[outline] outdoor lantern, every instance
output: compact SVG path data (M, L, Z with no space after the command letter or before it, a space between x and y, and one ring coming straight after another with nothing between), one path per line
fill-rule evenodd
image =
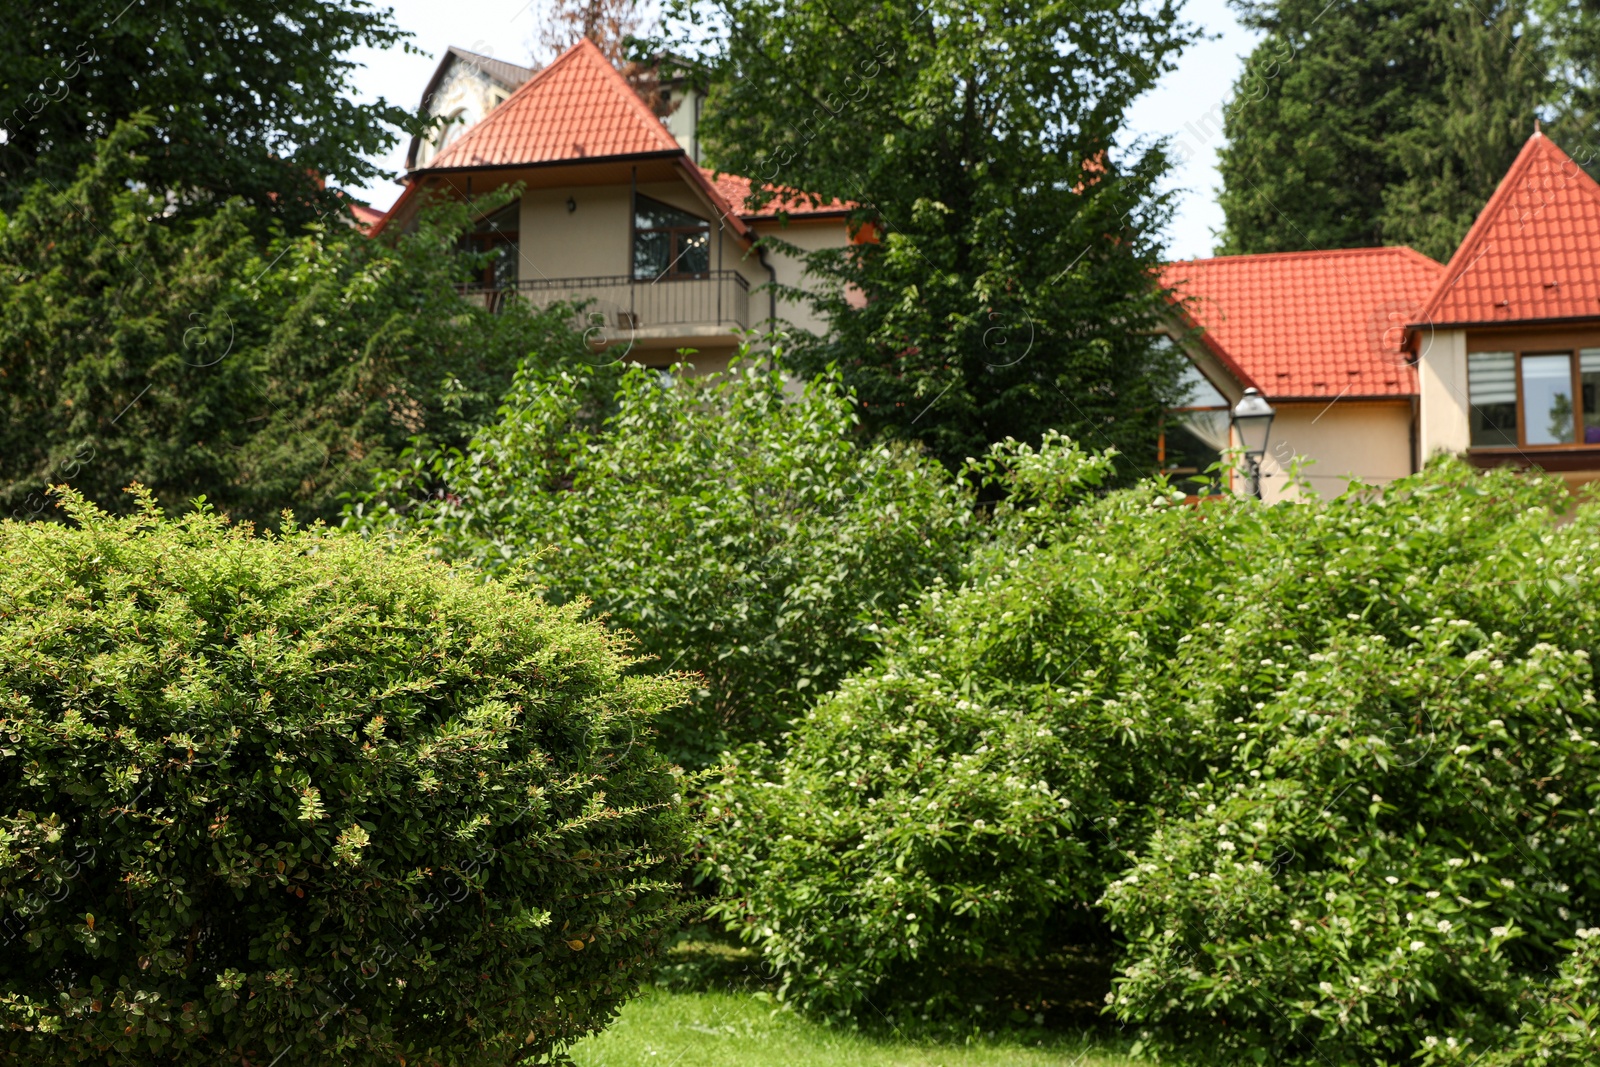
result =
M1261 498L1260 473L1260 462L1266 453L1271 424L1275 415L1274 409L1255 387L1245 388L1242 398L1233 408L1231 414L1231 423L1239 438L1247 462L1250 478L1251 495Z

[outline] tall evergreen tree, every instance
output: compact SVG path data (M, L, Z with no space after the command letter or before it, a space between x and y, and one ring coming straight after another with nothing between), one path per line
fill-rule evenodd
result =
M718 167L763 182L849 201L868 241L807 257L830 335L802 346L803 370L835 363L862 401L861 417L871 430L919 439L952 466L1005 436L1032 440L1054 427L1097 447L1114 445L1144 470L1176 371L1147 333L1164 306L1149 277L1161 251L1153 238L1168 209L1149 189L1167 163L1159 147L1120 153L1127 106L1159 77L1192 33L1177 17L1177 3L1130 0L929 0L716 0L705 6L682 0L677 17L713 10L715 22L684 34L679 52L710 38L709 95L701 132Z
M1530 133L1538 108L1550 98L1556 56L1547 23L1534 18L1526 0L1489 0L1475 4L1434 0L1236 0L1243 23L1266 33L1248 60L1224 119L1227 144L1219 153L1225 223L1220 251L1230 254L1407 243L1435 259L1448 258Z

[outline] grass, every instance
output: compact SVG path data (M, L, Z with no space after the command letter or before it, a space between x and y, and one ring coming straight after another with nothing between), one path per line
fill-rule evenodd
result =
M631 1002L608 1030L579 1044L572 1052L578 1067L1122 1067L1134 1061L1070 1036L1035 1031L1017 1035L975 1036L967 1041L909 1036L879 1036L831 1028L792 1013L761 992L672 992L656 989Z

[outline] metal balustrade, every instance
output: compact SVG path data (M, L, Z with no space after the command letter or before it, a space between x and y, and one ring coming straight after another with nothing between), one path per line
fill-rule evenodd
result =
M624 275L520 280L514 287L490 288L460 286L461 293L469 301L498 313L510 300L521 300L538 309L559 302L581 307L574 320L580 329L601 329L608 333L651 331L664 327L749 327L749 283L738 271L722 270L691 278L641 280Z

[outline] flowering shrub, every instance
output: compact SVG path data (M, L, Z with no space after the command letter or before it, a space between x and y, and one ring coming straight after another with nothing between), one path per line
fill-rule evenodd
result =
M1518 998L1557 964L1557 946L1596 912L1596 714L1591 656L1600 644L1600 509L1587 505L1569 522L1559 482L1445 464L1381 491L1359 489L1332 503L1271 506L1228 500L1185 508L1148 486L1061 514L1045 546L994 556L964 589L936 589L886 641L882 661L848 680L797 727L787 755L770 768L754 761L726 779L712 798L722 917L766 953L801 1001L849 1010L870 999L951 1000L965 964L992 957L1026 957L1116 933L1122 956L1109 1010L1149 1035L1144 1046L1190 1045L1271 1062L1397 1063L1421 1050L1428 1035L1486 1046L1515 1030Z
M0 523L0 939L0 1059L19 1066L75 1063L429 1065L501 1064L545 1055L604 1025L634 989L679 908L674 891L687 841L679 777L647 744L651 719L685 694L680 677L627 678L624 648L595 625L498 583L458 575L407 544L388 550L319 528L257 538L202 511L165 521L145 493L137 515L112 520L70 495L67 508L78 525Z
M395 471L346 521L364 532L423 529L446 558L472 562L493 572L524 570L556 600L590 599L592 612L627 630L662 667L699 672L704 682L692 703L663 720L663 741L674 758L697 765L712 763L726 745L777 735L785 723L869 655L874 632L935 578L956 574L972 524L970 507L940 465L902 446L863 446L856 432L855 404L830 375L795 393L781 373L746 359L717 375L664 377L640 366L617 377L610 369L522 369L497 422L479 433L466 452L414 457L412 467ZM595 399L604 387L617 389L608 412Z
M1469 1038L1429 1035L1423 1041L1422 1067L1441 1067L1470 1064L1478 1067L1590 1067L1600 1059L1600 965L1600 928L1578 929L1576 941L1561 944L1572 951L1553 976L1547 972L1522 987L1514 1014L1518 1024L1515 1033L1493 1047L1479 1047Z

